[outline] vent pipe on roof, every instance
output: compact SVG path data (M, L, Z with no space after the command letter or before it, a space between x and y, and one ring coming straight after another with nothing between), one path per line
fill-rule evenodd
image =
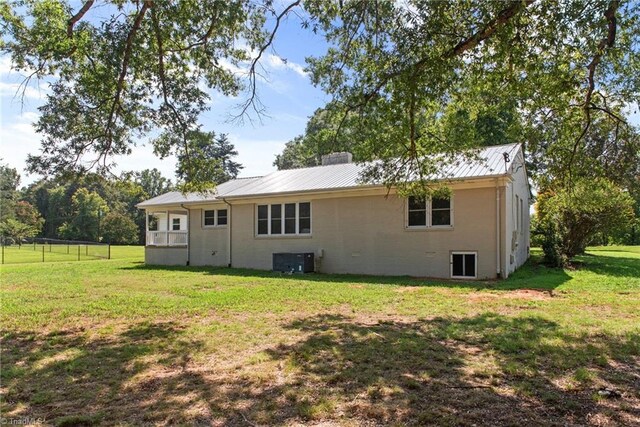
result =
M337 153L332 153L322 156L321 161L322 159L322 166L352 163L352 154L348 152L339 152Z

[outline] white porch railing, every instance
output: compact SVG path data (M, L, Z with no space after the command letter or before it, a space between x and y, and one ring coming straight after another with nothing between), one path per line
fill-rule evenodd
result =
M146 246L186 246L188 243L188 236L186 230L182 230L180 231L147 231L146 238Z

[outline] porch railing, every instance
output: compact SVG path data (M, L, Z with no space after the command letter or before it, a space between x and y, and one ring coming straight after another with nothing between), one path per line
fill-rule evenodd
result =
M146 238L146 246L186 246L188 243L188 236L186 230L182 230L180 231L147 231Z

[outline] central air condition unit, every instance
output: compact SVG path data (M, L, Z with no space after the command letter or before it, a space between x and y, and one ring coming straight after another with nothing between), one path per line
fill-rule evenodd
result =
M309 273L314 272L314 253L273 253L273 271L276 271L286 273Z

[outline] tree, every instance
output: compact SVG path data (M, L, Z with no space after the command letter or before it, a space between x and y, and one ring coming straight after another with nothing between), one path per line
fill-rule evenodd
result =
M18 201L15 205L14 209L14 213L15 217L18 221L31 227L36 230L36 234L41 232L44 222L44 220L38 211L34 206L29 203L25 201Z
M17 243L21 245L24 239L36 236L39 231L36 227L21 222L13 218L8 218L1 222L0 223L0 235L2 235L4 241L8 240Z
M90 192L85 188L81 188L73 194L71 206L72 215L70 220L62 224L58 230L60 235L65 238L100 242L102 236L101 231L101 222L104 217L109 211L107 204L101 196L94 192Z
M18 195L17 189L20 183L20 177L15 168L10 168L8 165L0 164L0 222L7 218L13 218L15 201L17 201Z
M199 129L187 132L186 137L189 147L187 152L179 153L176 174L180 182L180 186L183 191L194 190L201 190L227 181L236 178L243 166L232 160L238 153L228 139L226 133L216 137L215 132L204 132ZM164 133L155 142L156 152L163 158L172 153L172 147L176 147L175 135L170 133Z
M273 165L280 170L314 166L321 164L322 155L334 152L347 151L355 155L355 161L359 161L361 152L354 144L353 134L357 132L357 123L352 116L347 120L342 121L342 117L334 104L329 102L325 107L317 109L309 119L305 129L305 133L286 143L283 153L277 155Z
M573 257L584 252L587 246L599 233L615 231L628 225L634 220L633 201L628 192L618 187L610 181L603 178L589 180L583 179L575 182L571 188L564 188L557 190L550 188L543 189L538 197L537 209L540 227L543 233L543 247L546 261L551 264L560 266Z
M158 169L154 168L152 169L147 169L137 172L132 172L132 176L134 180L143 190L149 199L173 190L173 185L170 179L165 178Z
M235 96L243 88L242 80L233 70L241 62L250 60L250 52L259 51L260 56L271 42L263 26L267 17L281 18L269 0L262 4L240 0L222 1L173 2L160 0L132 2L113 0L104 3L98 14L96 1L87 1L76 10L64 0L48 0L35 2L15 1L3 3L0 9L2 21L2 52L11 53L13 67L28 73L29 78L56 77L35 128L44 135L41 154L29 157L29 171L60 175L72 171L85 172L92 169L104 171L109 168L111 156L128 154L138 137L157 127L178 135L179 149L187 151L186 133L196 129L198 115L208 108L208 89ZM245 109L257 107L255 65L248 82L249 99Z
M157 128L173 133L172 150L189 156L188 132L197 130L198 115L207 108L205 87L230 95L237 94L243 83L229 65L247 65L247 98L239 113L263 111L256 97L256 79L259 62L286 17L295 11L304 17L303 27L324 35L330 47L323 56L307 59L313 82L324 89L343 113L335 132L339 134L346 119L359 121L353 142L362 160L379 159L382 169L367 175L382 176L389 185L418 173L426 177L433 168L429 154L456 151L478 142L461 138L443 139L441 119L453 102L463 106L480 106L482 94L506 95L528 126L523 130L532 151L549 151L562 179L571 179L573 161L586 156L584 143L594 120L609 120L618 130L626 126L624 107L636 97L640 83L640 8L634 0L487 1L450 3L432 0L386 1L351 1L299 0L288 3L232 1L171 2L162 0L130 2L111 0L95 19L88 19L95 7L93 0L74 10L63 0L31 2L16 1L1 4L3 51L11 55L13 66L33 77L57 76L36 127L44 136L42 154L29 158L30 171L56 174L70 170L107 169L109 156L129 153L137 137ZM483 134L483 124L498 119L464 108L458 111L462 123L467 116L476 122L475 132ZM194 172L192 179L209 179ZM487 134L491 139L509 135ZM236 48L240 40L247 48Z
M312 17L310 25L325 33L331 46L326 55L308 60L313 80L334 97L334 102L343 108L344 118L355 112L362 122L356 143L381 161L370 176L384 178L389 185L417 174L428 176L432 168L431 153L452 153L477 142L468 137L481 132L483 126L476 126L475 132L441 136L442 120L452 104L479 106L487 93L507 97L511 111L523 116L522 138L535 150L543 142L554 159L555 175L571 180L573 163L584 156L585 141L594 120L609 120L618 130L627 126L622 107L637 96L639 89L639 52L640 28L637 24L640 11L636 1L587 2L583 1L539 2L531 1L504 2L498 1L447 3L424 0L412 2L349 2L341 6L331 2L306 2L305 6ZM459 124L473 117L473 111L462 109ZM454 131L473 130L473 125L460 128L448 127ZM554 117L553 127L547 126L550 115ZM478 115L474 121L479 125L485 120ZM554 139L541 130L553 130ZM402 172L408 168L415 169L408 174Z
M103 240L104 240L113 244L134 244L138 242L138 225L129 217L120 213L114 212L110 212L104 219L102 223L102 230Z

